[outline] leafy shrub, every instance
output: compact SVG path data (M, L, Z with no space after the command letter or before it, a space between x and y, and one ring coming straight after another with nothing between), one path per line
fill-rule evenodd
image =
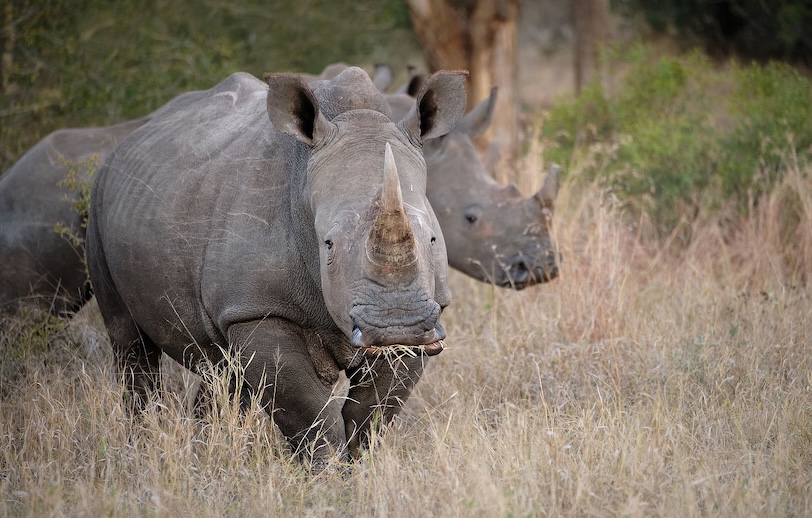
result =
M781 179L788 167L787 156L793 156L802 167L812 155L812 83L786 64L734 66L731 73L719 72L700 52L678 57L656 57L646 48L639 46L629 52L609 55L613 68L626 71L615 92L607 93L595 83L577 97L563 99L544 116L545 159L569 164L589 181L597 180L632 211L649 215L661 233L670 233L681 220L691 221L700 210L712 211L723 206L734 205L745 211Z
M654 58L642 46L627 55L627 64L631 66L616 95L607 95L596 85L589 86L579 98L561 101L544 119L544 134L552 146L548 145L547 159L560 162L574 161L588 180L598 180L622 202L631 207L650 213L663 231L668 231L688 211L694 213L696 193L708 185L709 174L713 166L714 144L707 112L706 86L703 82L709 68L707 61L698 53L682 58Z
M741 203L748 201L751 196L759 198L781 179L788 166L786 158L793 155L799 160L801 168L809 161L812 151L812 82L794 69L784 64L771 63L765 66L754 65L736 68L733 74L736 81L736 87L730 99L729 110L736 123L730 132L720 136L721 157L718 171L722 179L725 194L733 197Z

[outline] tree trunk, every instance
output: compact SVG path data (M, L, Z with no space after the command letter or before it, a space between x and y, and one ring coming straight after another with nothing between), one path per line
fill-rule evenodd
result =
M611 39L611 30L609 4L609 0L571 0L572 15L575 32L575 50L574 54L575 82L576 92L580 93L583 87L597 79L601 80L605 79L605 74L601 74L600 52Z
M10 81L13 65L13 52L16 41L16 36L14 14L14 8L11 1L7 1L3 7L3 11L0 15L0 42L2 42L2 52L0 55L0 90L6 95L9 93Z
M443 69L466 69L471 73L466 85L469 109L487 97L493 86L498 86L498 95L491 126L478 144L485 151L486 161L493 165L491 172L499 182L515 181L516 177L515 166L519 148L517 23L519 12L519 0L408 0L414 28L423 49L428 69L432 72Z

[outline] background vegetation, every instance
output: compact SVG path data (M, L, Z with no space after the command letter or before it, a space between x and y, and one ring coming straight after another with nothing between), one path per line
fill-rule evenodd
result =
M186 91L209 88L233 72L246 71L260 77L267 71L320 72L325 65L341 61L367 67L379 61L388 63L405 78L405 65L421 55L411 27L405 3L398 0L338 2L326 0L304 0L293 2L268 2L245 0L237 2L205 1L137 0L114 2L103 0L10 0L5 10L4 42L13 36L10 67L5 65L1 73L7 87L0 99L0 170L6 170L28 149L51 131L65 127L103 126L146 115L175 96Z
M673 54L638 45L606 56L612 80L587 89L581 97L565 97L535 119L522 168L528 192L538 188L547 161L568 164L554 220L555 239L563 255L559 280L519 293L486 286L451 272L454 302L443 315L450 348L433 360L399 420L351 470L311 477L292 457L268 418L258 411L242 416L221 392L216 414L200 422L187 409L185 387L196 382L167 360L164 387L142 421L127 420L98 311L92 304L69 322L32 314L0 324L0 515L126 515L463 516L616 515L639 516L775 516L812 514L812 305L809 274L812 269L811 104L809 78L786 65L715 62L700 52ZM280 5L162 2L13 2L19 19L9 94L0 97L0 151L4 169L47 132L65 125L107 124L143 115L181 91L210 86L232 71L296 70L317 72L329 62L404 64L418 53L401 3L303 2ZM367 21L370 30L356 41L345 16Z
M812 81L792 66L777 62L740 64L732 60L721 66L697 51L679 55L663 55L650 47L636 45L631 48L619 47L605 55L607 75L615 81L596 81L576 97L562 97L550 111L543 114L542 129L546 159L581 166L588 181L596 180L637 216L647 216L661 236L681 229L683 241L691 237L679 223L694 223L700 215L719 215L721 209L734 209L739 215L749 210L794 167L806 167L812 157Z
M674 33L685 46L700 44L709 52L716 56L736 55L747 60L759 60L778 59L812 66L812 36L809 32L812 22L812 5L804 0L663 0L656 2L648 2L644 0L612 0L617 8L626 14L635 13L641 14L658 33Z

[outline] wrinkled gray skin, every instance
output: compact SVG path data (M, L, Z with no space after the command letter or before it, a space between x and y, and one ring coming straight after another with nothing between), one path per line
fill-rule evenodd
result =
M396 125L391 121L385 101L362 70L351 67L313 91L296 75L268 75L266 84L247 74L235 74L205 93L199 101L175 110L172 105L121 142L96 174L87 234L87 258L94 289L120 370L139 403L157 384L161 351L195 371L205 359L221 365L225 354L239 357L245 370L244 394L256 393L292 447L319 471L334 452L342 458L356 456L367 439L376 412L382 424L391 421L421 375L426 356L369 355L375 348L401 344L439 353L444 332L437 319L448 300L446 252L440 228L425 195L426 171L420 145L451 130L464 112L463 74L439 73L428 79L412 111ZM331 389L343 369L352 383L346 401L331 400ZM321 111L325 105L339 114L329 121Z
M541 189L531 197L523 198L515 184L500 186L486 170L471 140L486 131L490 122L496 98L496 88L490 96L469 112L453 131L444 136L425 142L424 153L428 170L427 196L438 217L447 244L449 266L477 279L504 287L520 289L558 277L558 268L550 231L555 199L559 188L559 171L557 166L552 166ZM398 94L386 95L395 120L410 109L414 102L410 96Z
M82 176L87 168L100 164L119 141L147 122L148 117L105 128L68 129L52 133L31 149L0 178L0 284L0 313L15 313L22 304L34 305L58 313L75 311L89 298L89 286L85 269L83 248L74 248L70 240L59 235L55 229L59 223L80 237L84 236L84 214L79 214L72 204L78 194L57 183L65 179L71 166Z

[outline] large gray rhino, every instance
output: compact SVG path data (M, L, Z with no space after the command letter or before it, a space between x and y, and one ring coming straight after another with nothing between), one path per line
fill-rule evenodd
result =
M171 105L121 142L97 173L92 194L86 248L92 282L118 365L136 402L141 402L156 385L161 351L194 371L206 360L220 365L226 355L239 358L244 368L244 393L257 394L294 450L320 469L334 452L342 458L356 455L368 438L374 414L384 424L394 417L421 375L426 356L440 352L445 335L438 318L449 301L446 254L442 233L425 194L426 171L421 143L450 131L462 116L465 101L463 73L439 73L429 77L410 113L396 125L388 116L388 106L363 70L350 68L312 91L297 75L266 75L267 84L245 73L235 74L207 92L196 102L175 110ZM352 383L345 402L331 400L331 389L343 369ZM328 121L321 106L343 106L350 108Z
M81 245L57 233L56 226L60 224L79 238L84 238L84 215L73 206L78 194L63 182L72 168L78 175L77 182L88 181L84 176L98 165L122 139L150 119L147 117L104 128L67 129L52 133L31 149L0 178L0 312L11 313L16 311L20 302L27 302L60 313L78 310L89 295L84 259L84 250Z
M425 142L424 153L428 170L427 194L443 230L448 250L449 266L480 280L504 287L520 289L558 277L558 266L550 232L555 200L559 187L559 168L555 165L551 167L541 189L530 197L524 199L515 184L500 186L487 171L475 148L472 140L483 133L489 127L496 99L497 88L493 88L489 97L481 102L463 118L453 131L441 137ZM402 94L391 94L386 96L395 121L414 106L414 97Z

